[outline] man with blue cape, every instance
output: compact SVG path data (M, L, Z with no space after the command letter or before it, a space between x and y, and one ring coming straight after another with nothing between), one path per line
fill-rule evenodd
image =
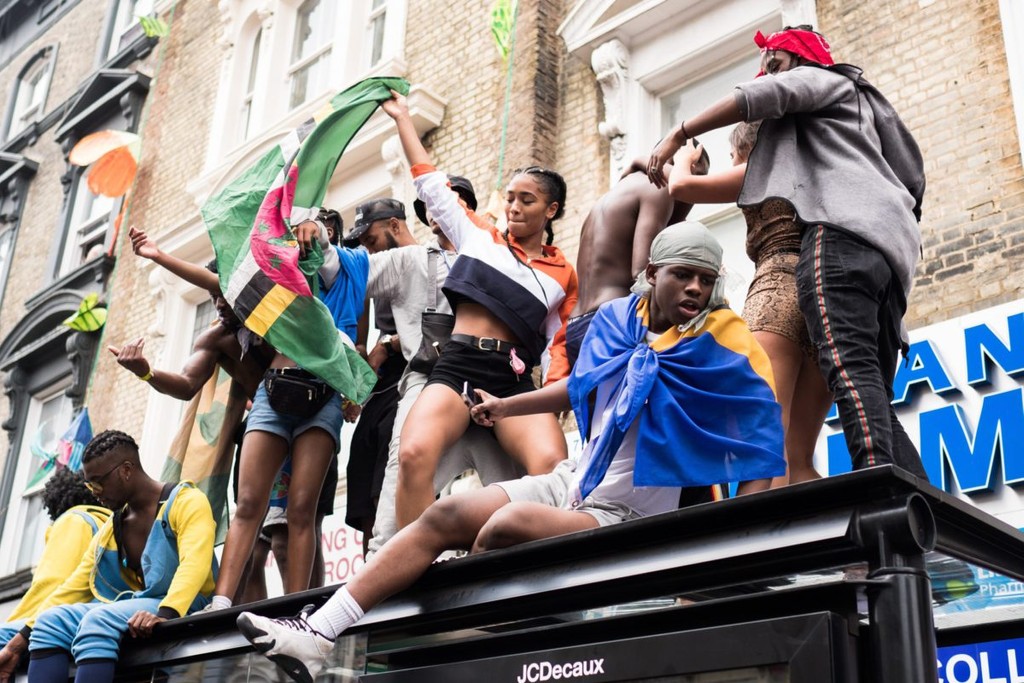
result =
M650 262L630 296L601 306L584 340L581 354L570 378L529 393L502 399L476 390L480 402L471 409L474 420L486 426L509 416L572 409L588 444L579 462L567 460L549 474L522 478L443 498L386 544L349 583L338 590L320 610L275 620L244 611L237 624L256 649L278 663L295 681L313 681L338 637L374 605L414 583L440 553L446 549L489 550L666 512L677 507L680 487L740 481L739 494L767 489L772 477L784 474L783 433L769 361L741 319L725 305L719 275L723 249L703 224L687 221L667 228L652 243Z

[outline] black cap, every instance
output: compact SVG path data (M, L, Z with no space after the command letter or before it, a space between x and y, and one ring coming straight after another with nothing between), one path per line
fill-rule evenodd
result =
M374 222L390 218L397 218L405 220L406 216L404 203L392 198L377 198L361 204L356 208L354 225L351 231L344 238L346 242L356 241Z
M459 176L449 175L448 180L453 190L455 190L470 209L475 211L478 205L474 189L470 181L466 178ZM415 214L424 225L429 225L426 214L425 204L417 198L414 202Z

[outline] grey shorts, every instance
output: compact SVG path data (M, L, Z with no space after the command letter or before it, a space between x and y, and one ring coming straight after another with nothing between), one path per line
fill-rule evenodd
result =
M540 475L528 475L518 479L492 484L501 488L512 502L533 502L588 514L595 518L601 527L640 518L637 512L623 503L611 501L595 500L593 496L587 497L582 503L574 506L570 500L570 488L572 484L577 463L571 459L563 460L551 473Z

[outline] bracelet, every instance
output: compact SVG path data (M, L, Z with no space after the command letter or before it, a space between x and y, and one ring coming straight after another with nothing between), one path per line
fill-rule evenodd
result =
M153 377L153 373L151 368L146 374L142 375L136 375L140 380L146 382L150 382Z
M686 140L687 140L691 139L687 132L685 126L686 121L684 120L683 120L679 127L680 131Z

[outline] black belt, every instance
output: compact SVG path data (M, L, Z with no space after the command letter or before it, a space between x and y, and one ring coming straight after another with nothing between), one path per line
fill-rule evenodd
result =
M283 368L270 368L265 371L265 376L287 376L301 378L315 381L325 383L322 379L307 370L297 367L285 367Z
M526 361L530 356L524 348L504 340L488 337L479 337L463 334L452 334L449 338L453 341L463 344L485 351L503 353L509 353L514 349L519 357Z

